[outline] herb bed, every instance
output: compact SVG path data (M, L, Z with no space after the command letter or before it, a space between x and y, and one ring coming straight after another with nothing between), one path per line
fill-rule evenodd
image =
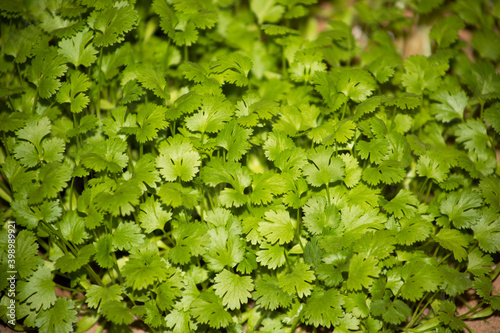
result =
M500 272L500 179L499 154L500 112L499 39L500 3L493 1L369 1L257 0L51 1L0 1L0 140L0 195L3 214L0 236L0 318L10 328L46 332L84 332L93 326L113 332L126 332L137 326L148 332L264 331L403 332L459 332L470 329L464 321L491 316L500 309L500 298L491 285ZM470 305L465 293L472 290L477 305L460 315L456 306ZM406 54L418 39L418 54Z

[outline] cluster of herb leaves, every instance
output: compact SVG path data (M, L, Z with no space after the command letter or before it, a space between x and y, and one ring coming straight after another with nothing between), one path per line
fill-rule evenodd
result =
M492 295L492 281L500 270L493 269L500 251L500 169L498 159L500 116L499 36L500 2L456 0L359 1L351 8L346 1L317 3L313 0L126 0L0 1L1 54L0 65L1 198L4 202L4 220L14 220L18 226L16 264L18 275L16 301L17 329L35 328L42 332L82 332L96 323L112 332L125 331L135 322L150 331L243 331L291 332L298 328L324 327L335 332L462 332L467 318L487 317L500 309L500 296ZM416 28L429 32L430 55L403 56L395 41L405 41ZM0 316L6 321L7 304L7 226L0 231ZM460 316L456 308L468 289L474 289L479 305ZM469 44L458 38L460 29L472 35Z

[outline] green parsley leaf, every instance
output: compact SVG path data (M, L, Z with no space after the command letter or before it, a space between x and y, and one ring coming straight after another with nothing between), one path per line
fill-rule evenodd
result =
M242 156L246 153L251 146L249 139L252 133L252 129L245 129L239 126L235 120L227 123L224 127L218 134L216 139L217 145L224 148L227 152L226 158L232 161L236 161L240 160Z
M235 309L239 309L241 305L246 304L251 295L250 293L254 288L252 280L249 276L240 276L224 269L224 270L216 275L214 279L214 288L216 296L222 297L222 304L232 310Z
M65 298L58 298L53 307L46 311L40 313L35 321L36 325L40 330L40 332L44 333L55 332L68 333L73 331L73 324L77 322L78 320L74 302L72 300Z
M419 202L417 198L409 191L405 189L401 189L395 197L386 204L384 206L385 209L396 217L399 218L405 217L410 218L416 214Z
M435 235L432 237L444 248L453 251L454 256L456 260L461 261L466 258L467 254L466 249L469 243L469 242L466 236L457 230L453 229L449 229L443 228Z
M264 243L260 245L260 250L256 252L256 256L257 256L256 260L262 265L267 267L270 269L275 269L284 265L286 260L285 255L285 249L277 243L273 245Z
M163 75L151 68L142 68L137 71L137 79L141 84L145 88L152 91L156 97L169 101L170 99L170 93L168 92L168 88L167 83Z
M120 301L114 300L110 300L101 305L100 310L101 314L107 319L112 322L118 325L123 325L121 324L129 325L133 322L134 318L127 306L126 303Z
M295 233L296 221L292 219L287 211L282 209L278 210L271 210L265 213L265 217L266 221L260 222L258 230L260 234L261 234L272 244L277 242L281 245L288 243L293 240Z
M449 168L449 164L443 159L433 154L427 154L420 156L417 165L416 170L418 174L423 177L431 178L435 180L440 183L444 181L448 178Z
M141 226L145 231L146 233L150 233L157 229L163 230L165 223L172 219L172 213L164 210L159 202L155 200L153 196L148 197L144 203L140 205L141 211L138 216L138 220L141 224Z
M465 329L465 325L463 321L459 317L455 315L456 311L456 307L454 303L446 300L439 303L439 312L438 317L440 321L454 330L459 331Z
M252 294L257 303L264 308L273 311L279 307L288 308L292 303L292 296L282 290L279 286L278 278L271 276L265 276L261 279L255 282L255 292Z
M71 73L69 81L63 83L56 96L57 101L62 104L63 103L70 103L70 108L71 112L75 113L79 113L89 104L90 100L88 96L86 96L84 92L87 91L90 86L90 83L87 76L83 73L75 71Z
M390 153L390 148L389 144L386 139L375 138L368 142L366 141L359 141L356 148L361 158L365 159L369 159L371 163L375 163L380 164L386 157Z
M356 254L351 258L349 266L349 270L347 284L347 288L350 290L359 290L363 288L363 287L368 288L372 283L374 277L378 277L381 270L378 266L378 260L374 258L370 257L366 257L362 255Z
M322 234L326 228L336 229L340 223L340 215L338 210L335 206L327 204L327 199L321 196L317 196L315 197L311 197L303 207L304 215L303 222L311 234Z
M210 69L211 73L217 74L216 77L221 79L226 82L232 83L238 86L244 86L248 85L248 81L247 77L249 72L252 68L252 60L243 54L239 53L232 53L229 55L221 58L211 64Z
M404 64L405 72L402 77L402 85L406 88L407 92L419 95L423 93L427 90L432 92L437 89L442 75L444 74L448 67L448 63L433 63L430 59L420 55L412 55L406 59Z
M202 105L199 111L186 119L186 125L190 131L194 132L209 133L219 132L224 127L225 123L231 119L233 112L231 105L222 95L215 96L211 95L205 95L202 99Z
M314 272L310 270L310 266L304 263L297 263L294 268L292 272L282 276L278 278L279 282L279 287L292 296L296 294L300 297L309 296L311 293L312 287L310 283L316 279Z
M270 172L267 172L259 175L255 175L253 182L253 187L252 192L250 196L250 200L255 204L267 204L273 200L273 195L277 195L282 194L285 190L286 185L285 180L281 175Z
M458 125L457 132L456 130L457 141L463 143L466 149L470 151L474 151L478 153L483 152L486 148L488 137L485 125L482 121L473 119L467 119L467 121L463 124Z
M468 256L468 260L467 271L477 276L483 276L491 272L491 267L494 266L492 257L482 252L476 247Z
M480 248L486 252L492 253L496 252L500 250L500 219L497 212L491 209L483 209L480 217L476 224L472 226L474 233L474 237L479 243Z
M37 86L40 97L45 99L50 97L55 94L61 85L59 78L64 75L67 69L63 56L57 54L56 48L51 48L48 52L37 54L32 61L31 66L27 73L28 80Z
M480 216L479 212L475 208L481 207L482 201L478 193L470 190L460 190L462 191L450 193L440 204L440 212L448 216L448 218L452 221L454 226L458 228L465 228L473 226L476 223Z
M441 103L439 104L433 104L432 109L436 115L436 119L445 122L449 122L455 119L463 120L464 116L464 110L466 107L468 102L468 98L465 92L457 89L453 91L441 90L431 96L432 99Z
M263 0L250 0L250 7L252 11L256 16L258 20L258 24L260 25L264 22L268 22L273 23L278 21L282 16L284 12L285 8L278 4L276 0L267 1Z
M309 160L313 162L303 167L303 171L309 184L316 187L329 184L342 179L345 174L345 163L338 157L333 157L334 151L332 148L326 148L323 146L319 146L319 147L310 151L308 155Z
M96 141L91 144L85 149L86 153L81 156L81 163L86 167L99 172L105 170L112 173L116 173L121 172L126 166L128 162L128 157L125 153L127 146L126 142L118 138L111 138L106 140L102 139Z
M122 273L125 278L126 284L136 290L142 290L155 283L163 281L167 278L167 265L165 261L161 259L157 252L156 246L149 246L145 248L138 248L131 253L130 260L126 262L122 269ZM107 305L102 307L107 308Z
M485 110L483 118L488 125L494 128L494 130L498 133L500 133L500 103L495 103L490 107Z
M113 285L109 287L104 287L96 285L91 285L88 289L86 293L86 302L90 308L98 308L100 304L103 304L109 301L122 301L123 297L121 296L122 292L122 288L118 285Z
M396 239L398 244L411 245L417 242L425 241L430 235L432 231L433 226L428 217L426 216L415 215L411 218L403 218L399 220L400 225L401 227L396 235Z
M370 308L371 312L376 316L381 316L385 321L396 325L406 321L409 316L411 316L412 312L411 308L407 304L402 301L397 299L392 302L388 297L384 297L384 300L378 299L371 303Z
M95 32L95 36L93 42L95 46L102 47L106 47L120 42L124 40L124 35L136 25L139 17L138 13L130 6L122 6L118 7L109 7L101 11L94 11L90 16L88 20L89 25Z
M72 254L67 254L57 259L55 267L60 271L64 273L73 272L79 269L85 265L89 262L91 257L95 254L96 250L93 244L90 244L85 246L78 250L78 253L76 257Z
M458 38L458 32L465 27L464 22L458 17L453 15L451 16L442 18L433 26L430 32L429 37L433 39L437 42L440 47L444 48L448 47L455 42Z
M63 39L59 43L59 48L58 53L65 57L67 61L73 64L76 69L81 65L88 67L96 61L97 57L96 58L97 51L94 46L91 42L93 35L86 27L83 30L75 34L70 38Z
M339 326L343 312L341 307L344 303L344 300L337 289L320 290L319 288L315 288L311 296L308 298L302 313L302 316L306 319L306 323L310 325L314 325L315 327L322 326L329 328L332 326Z
M362 177L364 181L371 185L377 185L381 181L386 184L393 184L402 181L405 175L405 170L404 170L400 161L390 160L385 160L387 161L382 161L378 167L372 167L366 168L363 172Z
M114 248L121 250L130 250L134 248L139 248L144 242L145 235L141 233L140 227L136 224L132 222L121 222L115 230L114 229L112 243Z
M171 232L177 244L173 248L169 250L168 256L171 261L178 264L185 264L190 261L191 257L194 256L202 255L206 252L205 243L208 239L206 233L207 231L206 226L198 223L187 223L185 224L181 224Z
M28 280L19 282L19 289L20 291L17 297L22 301L24 301L29 304L31 309L37 310L41 309L45 310L52 306L56 302L55 287L50 269L44 266L39 266L38 268Z
M350 99L358 103L365 101L369 96L371 96L376 87L375 79L366 70L358 69L347 69L342 71L341 70L337 83L337 89Z
M208 325L213 328L220 329L218 328L226 327L233 321L231 315L224 309L222 304L222 300L212 292L202 292L193 302L191 306L191 312L192 316L200 322Z
M200 165L200 158L198 152L195 151L189 139L179 136L169 138L166 142L162 142L159 148L159 156L157 157L156 164L159 169L161 174L165 180L173 182L179 178L183 181L190 181L196 174Z

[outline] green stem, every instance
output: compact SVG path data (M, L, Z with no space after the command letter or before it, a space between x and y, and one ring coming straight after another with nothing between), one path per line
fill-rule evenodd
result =
M469 308L469 311L457 317L463 319L464 319L468 317L472 314L474 314L476 310L480 309L484 304L484 302L481 302L476 305L477 306L471 307L463 298L459 297L458 297L464 304L466 306Z
M293 271L293 270L288 257L287 252L285 249L284 252L286 262L289 272Z
M483 120L484 105L485 103L481 98L480 103L480 119Z
M496 278L500 273L500 264L497 264L497 265L493 271L491 272L489 276L492 281L496 279Z
M286 61L285 52L285 48L286 47L282 46L282 76L284 80L288 79L287 65Z
M86 290L80 289L76 289L64 286L61 285L56 283L55 285L60 288L65 290L77 292L83 292Z
M35 96L34 103L32 109L32 114L34 114L36 110L36 107L38 103L39 94L39 90L38 85L35 92Z
M304 247L300 238L301 232L301 227L302 223L301 219L300 208L298 208L297 211L297 235L296 233L297 240L302 250L303 251L304 251Z
M97 70L99 71L98 76L99 77L98 84L98 93L97 100L95 104L96 110L96 114L99 121L101 120L100 103L101 96L101 92L102 86L101 87L102 79L102 57L103 49L101 46L100 50L99 57L98 61L99 67Z
M342 121L344 119L347 107L347 103L346 101L343 108L342 115L340 121Z
M426 178L419 191L418 197L421 201L423 198L423 191L429 179L430 178Z
M43 221L41 221L42 225L45 226L46 230L50 232L48 233L53 235L52 239L59 239L64 245L65 246L60 248L69 248L72 254L76 257L77 257L78 252L63 236L59 231L55 229L50 225ZM84 266L85 268L88 272L100 286L104 286L100 278L99 277L91 267L88 264Z
M47 223L43 221L41 221L42 225L51 233L53 237L58 239L64 244L64 248L69 249L70 252L76 257L77 257L78 253L77 249L68 242L60 232L60 231L54 228L50 225ZM69 253L64 253L67 254Z
M331 201L329 187L329 183L326 183L327 200L329 206L330 204L331 206Z
M438 263L438 265L442 264L451 254L451 252L449 253L442 258Z
M122 276L118 265L116 256L115 252L112 252L113 262L114 260L114 266L118 276L118 278L121 284L124 285L124 280Z
M21 87L25 86L24 85L24 82L22 78L21 72L19 67L19 63L17 61L16 63L16 67L18 74L20 82Z
M185 63L187 61L189 61L188 56L188 48L186 43L184 46L184 59Z
M76 136L76 141L78 150L80 151L81 149L81 140L79 132ZM78 126L79 127L76 114L74 112L73 115L73 123L75 130Z
M406 326L405 328L410 328L413 324L416 319L417 318L418 318L417 314L418 314L420 310L420 306L421 306L423 301L424 301L428 294L427 292L426 295L423 297L422 297L417 306L409 322Z
M73 196L74 180L75 178L73 177L71 181L70 189L69 194L69 209L70 211L73 210L72 207Z
M425 201L423 202L427 203L428 199L429 196L432 188L433 182L432 184L432 180L429 184L426 194L425 199Z
M9 203L11 203L13 200L12 195L8 193L11 191L7 192L5 188L4 190L4 184L2 183L0 183L0 198L4 200Z
M423 313L429 306L432 302L436 296L437 295L435 292L427 302L424 307L423 306L419 312L419 310L422 300L426 299L425 298L425 297L422 299L417 307L416 312L417 310L416 315L412 316L410 323L405 327L410 328L415 322Z

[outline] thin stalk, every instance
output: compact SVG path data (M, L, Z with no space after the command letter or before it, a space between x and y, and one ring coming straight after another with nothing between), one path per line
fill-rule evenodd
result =
M122 285L124 284L124 280L122 276L118 265L116 256L115 252L112 252L112 255L115 269L117 273L118 277L119 280Z
M498 264L492 272L491 272L489 276L492 281L496 279L496 278L500 273L500 263L499 266Z
M16 67L20 82L21 87L22 87L24 86L24 82L22 78L21 72L19 67L19 63L17 61L16 63Z
M483 119L484 105L485 103L481 98L480 103L480 118L481 120Z
M347 101L344 105L341 118L340 121L342 121L344 119L347 107Z
M452 253L449 253L441 259L438 263L438 265L439 265L445 261L451 254Z
M101 46L100 50L98 62L99 66L98 71L99 71L98 76L99 74L98 87L98 94L97 101L95 104L96 110L96 114L98 119L101 120L100 103L101 96L101 92L102 86L101 88L102 78L102 57L103 49Z
M72 207L73 196L74 180L75 178L73 177L71 181L69 195L70 195L69 200L69 209L70 211L73 210Z
M34 114L36 110L36 107L38 103L39 94L39 90L38 85L35 92L35 98L34 103L32 109L32 114Z
M4 184L2 183L0 183L0 198L6 201L6 202L11 203L13 200L12 196L9 192L4 189Z
M425 200L424 202L427 203L432 187L433 183L432 184L432 180L429 184L428 188L426 193Z
M415 322L429 306L437 295L435 292L427 302L424 307L423 306L419 312L419 310L422 300L426 299L425 298L425 296L420 302L416 310L416 315L412 316L410 323L405 327L410 328Z
M303 251L304 251L304 247L301 240L300 241L301 229L302 223L301 219L300 208L298 208L297 211L297 232L296 236L300 246Z
M469 311L457 317L461 319L465 319L468 317L472 314L474 314L476 310L480 309L484 304L484 302L481 302L476 305L477 306L471 307L470 306L463 298L461 300L461 297L457 297L464 303L465 307L466 305L469 309Z
M76 136L76 141L78 150L81 150L81 141L79 132ZM75 112L74 114L73 112L73 123L75 130L78 126L78 123Z
M422 303L428 295L430 293L426 293L426 294L419 302L413 314L412 315L411 319L407 325L406 324L406 328L408 328L412 326L416 318L418 318L417 314L419 313L420 307L422 304Z
M287 66L285 54L285 47L283 44L282 49L282 76L285 81L288 77Z
M76 289L64 286L56 283L55 285L60 288L66 290L76 292L85 292L85 290L81 289Z
M331 206L331 201L329 187L329 183L326 183L327 200L329 206L330 204Z
M423 191L429 179L430 178L426 178L419 191L418 198L420 198L421 201L423 198Z
M64 244L64 248L69 248L72 254L76 257L78 252L63 236L59 231L55 229L50 225L43 221L41 221L42 225L46 227L46 230L50 232L48 233L53 235L52 239L57 239L57 238ZM97 283L101 286L103 286L102 280L100 278L91 267L88 264L84 266L85 268L95 281Z
M293 271L292 267L289 260L286 249L284 252L286 262L289 272Z

